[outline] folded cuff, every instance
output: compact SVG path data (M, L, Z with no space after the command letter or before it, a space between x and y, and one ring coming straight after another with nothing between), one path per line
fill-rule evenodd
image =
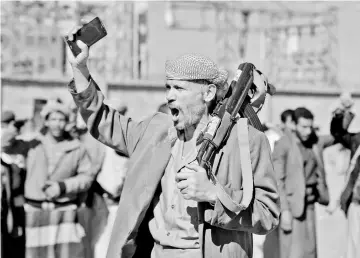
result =
M68 85L68 89L69 91L72 95L75 101L76 100L87 100L91 98L96 92L97 90L97 86L96 84L90 76L89 81L89 83L87 88L81 92L77 92L74 79L71 80Z

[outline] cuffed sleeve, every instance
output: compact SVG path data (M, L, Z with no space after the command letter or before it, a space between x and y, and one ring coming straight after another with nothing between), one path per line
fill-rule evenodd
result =
M275 143L273 154L272 156L273 160L274 169L278 180L278 188L280 196L281 209L282 211L286 210L290 210L290 206L287 200L286 195L286 188L285 184L286 180L286 165L287 155L289 146L289 143L287 142L285 137L282 137L279 141Z

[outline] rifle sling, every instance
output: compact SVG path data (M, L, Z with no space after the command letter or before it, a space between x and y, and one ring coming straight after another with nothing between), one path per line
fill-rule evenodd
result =
M217 196L222 204L228 209L233 212L237 215L243 210L247 209L253 197L253 178L251 162L250 153L248 131L248 122L247 118L240 118L236 123L238 143L239 143L240 156L242 179L242 183L243 195L240 204L237 203L232 200L231 196L226 192L217 179L214 173L216 171L211 171L212 180L214 181L217 188Z

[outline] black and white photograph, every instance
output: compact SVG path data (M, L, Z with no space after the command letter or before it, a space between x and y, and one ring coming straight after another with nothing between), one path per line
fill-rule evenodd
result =
M0 258L360 258L360 1L252 1L118 0L10 1L0 0L1 108L1 233Z

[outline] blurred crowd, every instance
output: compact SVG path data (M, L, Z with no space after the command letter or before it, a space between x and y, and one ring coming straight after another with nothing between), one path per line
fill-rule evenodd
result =
M3 110L1 116L2 133L1 138L1 198L2 202L1 211L2 257L50 257L105 257L106 249L118 203L120 199L123 182L126 174L128 158L95 140L88 132L85 125L79 115L75 104L66 105L59 99L50 99L42 109L40 126L34 125L34 119L27 120L17 120L13 111ZM118 102L112 101L108 104L125 115L128 107Z
M330 216L340 209L346 216L348 226L346 230L348 234L346 241L347 245L343 249L343 257L352 258L358 257L360 240L359 235L359 224L360 216L359 212L360 180L358 176L360 167L359 149L359 141L360 133L349 133L348 129L355 115L354 103L349 93L343 93L332 106L332 118L329 127L331 135L318 135L317 129L314 125L314 117L311 111L301 106L293 110L289 109L282 112L280 117L281 125L277 126L270 124L265 124L265 131L271 147L274 168L277 175L281 206L280 224L278 228L266 236L254 235L254 257L280 257L284 258L299 257L318 257L318 245L319 240L317 232L315 203L326 206L326 211ZM340 175L340 180L334 184L329 184L329 173ZM331 148L332 156L325 154L327 148Z
M122 154L98 142L90 135L81 119L74 103L67 105L59 99L48 100L41 112L41 126L29 131L31 121L17 120L13 111L2 110L1 121L1 239L2 257L81 257L92 258L105 257L127 169L128 159ZM281 125L263 124L272 150L274 167L277 174L282 213L279 227L267 236L254 235L254 258L269 257L316 257L316 248L315 203L326 205L329 215L341 208L347 216L349 237L346 252L348 258L355 258L355 253L359 252L360 206L359 150L360 134L349 133L348 128L354 117L353 101L350 95L344 93L334 105L330 127L331 135L319 136L314 125L314 117L310 110L303 107L281 112ZM337 193L335 198L330 198L324 170L326 166L323 154L324 149L333 145L339 145L336 161L345 164L338 173L346 174L342 191ZM128 108L119 101L111 101L107 104L119 111L122 115L126 115ZM167 104L159 106L158 112L169 113ZM347 151L351 155L341 155Z

